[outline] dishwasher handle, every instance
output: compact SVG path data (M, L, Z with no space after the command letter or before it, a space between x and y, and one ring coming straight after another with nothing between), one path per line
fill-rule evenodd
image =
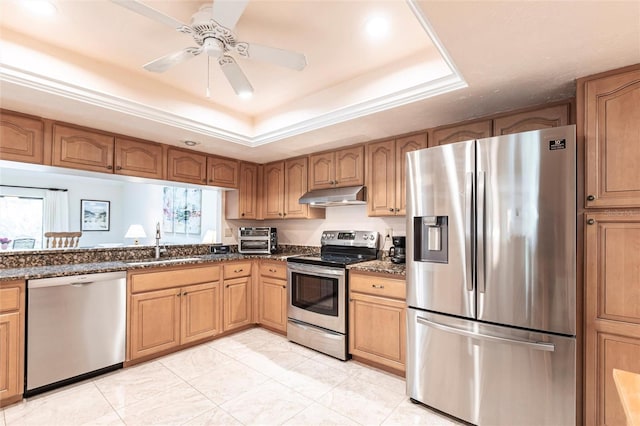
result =
M66 276L31 280L28 280L27 285L27 289L32 289L63 286L72 286L79 287L98 282L109 281L126 280L126 271L119 271L117 272L87 274Z

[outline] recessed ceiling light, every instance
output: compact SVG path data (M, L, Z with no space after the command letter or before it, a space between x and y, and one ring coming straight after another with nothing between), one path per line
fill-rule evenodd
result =
M379 16L374 16L368 19L365 25L365 29L368 36L373 39L380 39L385 37L388 35L390 28L389 20L386 17L377 15Z
M32 12L39 15L44 16L54 16L57 12L57 8L54 2L49 0L21 0L21 4L26 8Z
M186 140L182 142L184 143L184 144L191 147L195 146L199 144L199 142L194 141L190 140Z

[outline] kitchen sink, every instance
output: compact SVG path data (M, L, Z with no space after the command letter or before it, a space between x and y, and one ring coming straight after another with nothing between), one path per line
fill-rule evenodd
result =
M202 259L199 257L185 257L183 258L178 258L158 259L154 259L137 261L125 262L127 265L134 266L149 265L162 264L175 263L184 262L197 261Z

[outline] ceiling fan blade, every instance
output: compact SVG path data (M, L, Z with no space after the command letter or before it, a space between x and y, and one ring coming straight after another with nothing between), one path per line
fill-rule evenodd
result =
M244 73L239 66L231 56L223 55L218 62L224 74L238 96L244 97L253 94L253 88Z
M213 0L212 17L217 23L231 30L235 28L237 22L244 11L249 1L250 0Z
M170 26L175 29L179 29L187 25L161 12L136 0L109 0L112 2L128 9L132 11L156 21Z
M235 51L241 56L248 58L267 62L300 71L305 68L307 64L306 59L304 54L257 44L241 43L237 43L235 46Z
M149 71L161 73L173 66L183 62L196 56L202 52L201 48L188 47L182 50L169 54L145 64L144 68Z

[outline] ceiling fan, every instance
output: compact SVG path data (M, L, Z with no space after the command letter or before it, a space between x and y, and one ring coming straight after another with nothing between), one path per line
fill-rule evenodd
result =
M161 23L171 26L179 32L192 36L197 45L196 47L187 47L154 60L144 65L145 70L161 73L167 70L171 67L204 53L211 59L215 59L232 87L239 97L249 97L253 92L253 88L243 71L230 54L232 52L244 58L254 59L297 70L303 70L306 65L306 57L300 53L252 43L239 42L233 30L250 0L213 0L212 5L204 4L192 17L189 26L137 0L110 0L114 3ZM209 96L209 87L206 94Z

